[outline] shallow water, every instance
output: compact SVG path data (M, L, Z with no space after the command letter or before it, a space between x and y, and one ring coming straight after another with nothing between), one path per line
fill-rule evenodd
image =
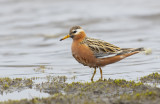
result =
M19 91L21 92L16 91L12 93L6 93L8 94L4 93L3 95L0 95L0 101L7 101L8 99L11 100L16 100L14 99L18 100L28 98L26 99L31 99L37 97L42 98L43 97L47 97L50 95L48 93L44 93L31 89L25 89L27 90Z
M69 28L75 25L79 25L83 27L89 37L98 38L124 48L132 47L134 48L138 47L142 47L151 48L153 52L153 55L148 55L138 54L127 58L117 63L107 66L103 68L103 74L104 78L123 78L127 80L136 80L142 76L146 75L153 72L160 72L160 46L160 1L140 0L100 0L102 1L96 0L85 0L81 1L73 0L58 0L60 1L52 0L1 0L0 3L0 38L0 60L0 77L9 77L13 78L18 77L28 78L33 77L44 77L49 75L56 76L60 76L64 75L70 78L71 77L76 76L76 81L90 81L93 71L88 67L82 65L75 61L71 54L71 46L72 40L70 39L60 42L59 39L68 34ZM44 72L34 70L41 66L45 66ZM100 75L98 70L94 80L100 79Z

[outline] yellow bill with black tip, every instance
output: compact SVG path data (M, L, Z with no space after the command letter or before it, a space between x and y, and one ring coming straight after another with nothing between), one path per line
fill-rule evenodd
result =
M70 37L69 33L68 35L67 35L61 39L59 40L61 41Z

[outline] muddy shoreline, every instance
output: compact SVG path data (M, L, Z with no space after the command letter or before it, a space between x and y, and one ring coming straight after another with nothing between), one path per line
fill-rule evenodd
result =
M5 101L0 103L1 104L46 104L44 103L51 104L65 104L95 104L99 103L100 104L131 104L157 104L160 100L160 96L159 91L160 93L160 88L156 86L158 86L160 82L160 74L156 73L153 73L146 76L139 78L141 79L137 82L133 81L127 81L124 79L108 79L100 80L92 82L77 82L67 83L67 77L63 76L54 77L52 76L48 76L46 82L44 82L37 84L33 81L39 78L31 78L27 79L17 78L13 79L9 78L0 78L0 82L1 94L6 93L10 93L16 91L20 91L26 89L35 89L38 91L47 93L51 96L44 98L38 98L38 97L30 99L12 100Z

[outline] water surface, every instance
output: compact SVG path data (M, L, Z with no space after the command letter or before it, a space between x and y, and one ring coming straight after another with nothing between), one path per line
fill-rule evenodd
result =
M70 78L71 77L76 76L76 81L90 81L93 71L88 67L86 67L76 62L71 53L71 47L72 39L68 39L64 41L60 42L59 39L68 34L69 28L75 25L80 25L86 32L89 37L98 38L106 41L121 47L127 48L134 47L132 48L141 47L152 48L153 54L148 56L141 54L137 54L133 56L127 58L117 63L109 65L103 68L103 74L104 78L119 78L129 80L136 80L142 76L146 75L153 72L160 72L160 52L160 1L140 0L93 0L92 1L88 0L76 1L78 0L44 0L1 0L0 3L0 38L0 77L9 77L13 78L18 77L26 78L35 77L44 77L49 75L56 76L62 76L64 75ZM45 66L44 72L34 70L41 66ZM95 77L95 80L99 79L100 75L98 71Z

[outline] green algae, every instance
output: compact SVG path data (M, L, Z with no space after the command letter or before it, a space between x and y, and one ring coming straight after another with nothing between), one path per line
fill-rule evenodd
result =
M107 103L99 99L92 99L85 96L81 96L81 97L79 96L67 95L57 94L56 94L52 96L47 98L34 98L30 100L26 99L24 99L19 101L17 100L18 101L14 100L16 101L11 100L6 102L1 103L0 101L0 104L99 104L97 103L101 104L105 104Z
M160 83L160 74L156 72L157 73L153 73L146 76L140 78L141 82L146 83L146 82L149 83Z
M26 79L18 78L12 79L7 77L5 78L0 78L0 93L3 94L3 92L11 92L15 91L15 89L30 88L32 88L33 83L32 79Z
M156 90L147 90L145 91L143 90L139 92L133 92L133 94L124 94L119 97L121 98L114 102L117 103L123 103L127 104L125 103L132 104L159 104L160 100L160 95L159 91L160 91L159 89L154 89Z
M29 88L34 88L37 90L50 94L50 96L46 98L35 98L28 100L29 99L15 100L11 100L4 102L0 102L0 104L52 104L156 104L160 102L160 88L154 87L143 83L142 78L146 78L147 81L147 77L146 76L141 78L139 82L132 81L128 81L124 79L109 79L99 80L92 82L75 82L69 83L65 82L69 79L64 76L58 76L56 77L52 76L48 76L46 77L47 81L39 84L34 84L32 80L34 80L38 78L23 79L19 78L15 79L6 78L2 79L1 77L0 82L4 90L6 89L10 89L10 84L13 88L13 81L18 84L14 84L17 85L21 86L22 82L25 82L25 85ZM149 75L149 82L150 80L151 79L157 79L158 81L159 75L158 73L153 73Z

